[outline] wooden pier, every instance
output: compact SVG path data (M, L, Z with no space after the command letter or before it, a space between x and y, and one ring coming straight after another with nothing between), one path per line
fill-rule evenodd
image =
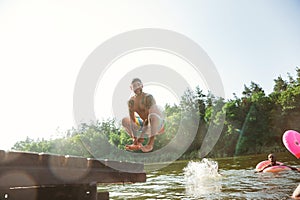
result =
M18 152L8 152L0 150L0 200L4 199L33 200L79 200L90 200L109 199L109 193L105 192L97 193L97 183L133 183L146 181L146 175L143 164L93 159L87 158L55 155Z

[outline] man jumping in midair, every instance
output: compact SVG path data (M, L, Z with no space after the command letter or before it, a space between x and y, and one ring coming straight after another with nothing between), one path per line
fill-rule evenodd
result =
M132 80L130 87L133 91L135 95L130 98L128 102L129 116L122 119L122 124L129 135L133 140L133 145L126 145L126 150L141 150L144 152L149 152L153 150L155 136L164 132L164 120L161 112L156 104L155 100L152 95L143 92L143 86L142 82L138 77ZM137 137L137 133L140 128L138 126L135 122L136 120L136 113L143 121L143 125L141 130L141 134ZM149 138L148 142L144 147L141 142L144 142L144 133L149 134Z

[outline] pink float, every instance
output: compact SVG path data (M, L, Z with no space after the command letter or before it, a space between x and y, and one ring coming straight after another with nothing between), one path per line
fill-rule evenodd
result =
M292 170L289 167L282 165L284 163L278 162L275 163L279 165L268 167L266 169L265 167L270 164L270 161L268 160L264 160L266 161L262 161L256 165L256 169L254 170L259 171L260 171L264 168L265 168L265 169L261 172L278 172L288 170Z
M282 139L285 146L295 157L299 159L300 157L300 133L294 130L287 130L283 135Z

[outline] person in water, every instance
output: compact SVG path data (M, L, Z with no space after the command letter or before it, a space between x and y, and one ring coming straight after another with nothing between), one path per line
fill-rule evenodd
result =
M293 193L292 198L296 199L300 199L300 184L299 184L296 189L295 189Z
M281 166L279 165L288 167L292 170L294 170L300 172L300 170L297 168L285 165L281 163L278 163L276 160L276 158L274 154L269 154L268 157L269 162L270 160L270 164L262 168L262 169L256 172L261 172L265 169L269 167L276 166Z
M126 145L126 150L140 150L144 152L149 152L153 150L155 136L164 132L164 119L162 113L159 109L153 96L149 94L143 92L143 85L142 81L138 78L134 78L131 83L130 89L135 93L128 101L129 116L122 119L122 124L126 131L133 141L133 145ZM138 127L136 123L136 115L138 115L142 121L142 128ZM142 144L144 141L144 135L145 133L149 135L148 143L144 147ZM141 133L139 137L137 134L141 128Z

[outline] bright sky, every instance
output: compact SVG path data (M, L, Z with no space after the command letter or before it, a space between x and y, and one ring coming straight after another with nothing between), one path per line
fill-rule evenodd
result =
M296 0L271 0L261 1L227 0L223 1L215 0L200 1L196 0L185 1L173 0L111 0L103 1L93 0L89 1L69 0L48 0L8 1L0 0L0 89L1 93L0 110L1 129L0 149L8 150L16 141L24 140L27 136L31 138L44 138L55 137L58 133L63 132L75 126L73 114L73 95L75 82L82 65L92 51L104 42L114 36L124 32L142 28L158 28L171 30L183 34L199 44L213 61L222 79L226 98L231 98L234 92L240 97L245 84L249 85L251 81L258 83L268 93L272 92L273 80L280 75L286 79L288 72L294 75L296 66L300 67L300 2ZM147 90L151 93L157 92L156 98L160 104L177 102L178 98L165 88L150 84ZM95 112L98 118L105 117L97 111L100 103L95 103ZM141 64L142 55L136 55L135 65ZM99 92L95 96L95 102L100 102L102 97ZM143 64L153 64L149 59ZM158 95L165 92L169 97ZM133 63L134 57L127 63ZM111 94L107 85L107 94ZM103 87L100 80L98 87Z

